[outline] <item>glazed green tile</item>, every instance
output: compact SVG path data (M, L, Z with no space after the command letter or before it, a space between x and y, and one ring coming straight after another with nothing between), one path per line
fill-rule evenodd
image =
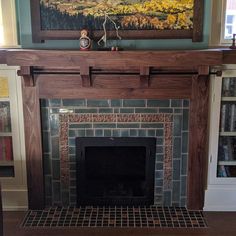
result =
M72 179L76 179L76 171L70 171L70 178Z
M163 205L163 196L161 195L156 195L154 199L156 205Z
M98 111L98 109L94 108L82 108L78 109L75 109L75 113L81 114L79 113L83 114L92 113L97 113Z
M182 107L182 100L178 99L180 100L176 100L175 99L171 100L171 107Z
M96 129L95 132L95 136L99 137L103 137L104 136L103 131L102 129Z
M70 128L69 133L69 137L75 137L76 135L76 131L75 130L71 130Z
M156 132L156 136L159 137L163 137L164 133L164 130L162 129L157 129ZM162 126L163 126L163 125L162 124Z
M59 123L60 123L59 119L59 115L57 114L51 114L50 117L50 128L51 134L52 136L59 135L59 125L60 127Z
M41 114L42 126L42 130L47 131L49 130L49 117L48 108L41 108Z
M156 162L162 162L164 159L164 155L162 154L157 154L156 152Z
M161 187L155 187L155 195L161 195L163 191L163 188Z
M164 142L163 138L161 138L157 137L156 141L156 145L163 145L164 143Z
M155 179L155 186L158 187L163 187L163 179Z
M59 159L59 137L52 137L51 139L52 151L51 150L52 154L52 159Z
M157 113L157 109L153 108L135 108L135 113L141 113L146 114L144 113L150 114L151 113L156 114Z
M50 145L49 144L50 140L49 142L50 138L50 133L46 131L43 131L42 134L43 144L42 142L43 146L42 144L43 148L43 152L45 153L46 151L46 153L50 152Z
M146 137L147 135L147 133L145 129L139 129L138 132L138 136L141 137Z
M88 128L92 128L92 123L83 123L79 124L71 124L69 125L69 129L81 129Z
M121 107L122 105L122 100L120 99L112 99L111 102L111 106L114 107Z
M53 193L53 201L60 201L61 199L61 186L59 181L53 181L52 185Z
M72 107L79 107L77 106L81 107L85 106L85 100L83 99L63 99L62 102L63 106Z
M171 191L164 191L164 206L171 206L171 200L172 196Z
M93 137L94 135L94 130L92 129L86 129L85 132L85 136L88 137Z
M81 130L77 130L77 133L78 137L83 137L87 134L84 133L86 133L84 129L79 129Z
M70 162L70 170L75 171L76 171L76 163L74 162Z
M180 203L180 207L186 207L187 200L186 197L181 197Z
M173 146L173 158L176 159L180 159L181 157L181 148L182 150L181 145L181 139L180 137L176 137L172 140L174 141Z
M163 163L161 162L157 162L155 165L155 170L163 170Z
M112 136L116 137L120 137L120 130L112 130Z
M53 180L60 180L60 160L52 160L52 176Z
M44 183L45 195L49 197L50 196L52 196L52 179L51 175L49 176L45 175L47 176L44 176Z
M43 157L44 174L45 175L51 175L51 159L49 154L44 154Z
M163 152L163 146L157 146L156 149L156 153L158 154L162 154Z
M112 135L112 131L107 129L105 129L104 132L104 136L107 137L111 137Z
M113 109L111 108L99 108L99 111L97 112L102 113L113 113Z
M50 99L49 102L50 107L60 107L61 105L61 99Z
M138 130L134 129L131 129L130 132L130 136L135 137L139 136L138 135Z
M122 137L126 137L131 136L129 134L129 130L125 129L121 129L120 132L120 136Z
M183 129L184 131L188 131L189 127L189 110L187 109L183 109Z
M69 204L69 192L67 191L62 191L62 205L64 206L68 206Z
M183 154L182 156L181 167L181 175L186 175L187 173L187 163L188 155L187 154Z
M114 123L94 123L93 126L95 128L116 128L116 124Z
M173 135L176 136L181 136L182 126L182 116L178 115L174 115L174 128Z
M70 164L71 163L76 162L76 153L69 155Z
M175 114L181 115L183 110L184 109L181 109L175 108L174 111Z
M169 113L167 114L173 113L173 109L171 108L160 108L159 111L159 113Z
M158 179L163 179L163 170L155 170L155 178Z
M117 123L117 128L139 128L140 127L139 123Z
M40 107L44 108L49 107L49 100L47 99L40 99Z
M188 100L183 100L183 107L189 107L190 105L190 101Z
M155 137L156 135L156 130L150 129L148 130L147 131L147 136L151 137Z
M145 107L146 105L146 104L145 100L141 99L124 99L123 102L123 107Z
M102 100L94 100L90 99L88 100L87 101L87 107L107 107L111 106L109 104L109 100L105 100L101 99Z
M141 128L155 128L156 129L164 127L163 126L163 124L159 123L150 122L148 123L141 123Z
M49 110L50 114L58 114L60 110L59 108L50 108Z
M181 167L180 160L173 160L173 180L180 180L180 175L181 169L180 171Z
M184 196L185 198L187 191L187 183L186 178L187 180L186 176L181 176L181 197Z
M182 151L183 153L187 153L188 151L188 132L182 132Z
M147 106L150 107L169 107L170 105L170 100L147 100Z
M120 109L118 108L114 108L114 113L120 113Z
M75 154L75 147L69 147L69 154Z
M70 147L75 147L75 136L72 137L74 138L69 138L69 142L68 143Z
M120 108L120 113L134 113L135 109L133 108Z

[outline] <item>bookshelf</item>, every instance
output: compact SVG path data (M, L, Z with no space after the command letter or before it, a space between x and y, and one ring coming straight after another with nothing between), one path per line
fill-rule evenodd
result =
M26 172L25 160L24 141L23 116L21 85L21 81L17 74L17 67L9 67L5 65L0 65L0 179L2 187L3 208L6 210L22 210L27 208L27 195ZM16 199L15 196L19 196Z

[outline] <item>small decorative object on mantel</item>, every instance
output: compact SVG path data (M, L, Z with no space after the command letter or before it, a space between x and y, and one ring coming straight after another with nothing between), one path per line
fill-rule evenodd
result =
M91 40L88 36L88 31L84 29L82 30L81 31L81 36L79 40L80 44L79 42L80 46L80 50L89 50L91 46Z
M231 47L230 45L230 49L236 49L236 34L233 34L232 42L233 40L232 45Z

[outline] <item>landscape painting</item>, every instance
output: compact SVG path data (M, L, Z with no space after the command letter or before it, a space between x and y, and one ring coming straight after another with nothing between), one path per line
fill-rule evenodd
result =
M106 14L121 30L186 30L193 29L194 0L40 0L40 8L41 30L80 30L85 28L91 30L102 30L105 17ZM114 30L114 25L111 21L107 21L106 26L106 30Z

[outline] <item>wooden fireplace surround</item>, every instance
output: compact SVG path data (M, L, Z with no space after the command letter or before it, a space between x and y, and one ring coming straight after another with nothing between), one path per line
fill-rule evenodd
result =
M204 202L204 194L207 172L207 136L209 85L210 68L218 67L220 72L222 64L236 64L236 51L226 50L178 51L122 51L118 52L86 51L44 50L1 50L0 55L0 63L9 65L20 66L18 74L22 76L25 134L28 188L29 209L44 209L44 192L43 173L42 144L39 99L44 98L55 98L74 99L78 98L97 99L121 98L170 99L190 99L190 124L189 147L188 180L187 204L189 209L202 209Z

